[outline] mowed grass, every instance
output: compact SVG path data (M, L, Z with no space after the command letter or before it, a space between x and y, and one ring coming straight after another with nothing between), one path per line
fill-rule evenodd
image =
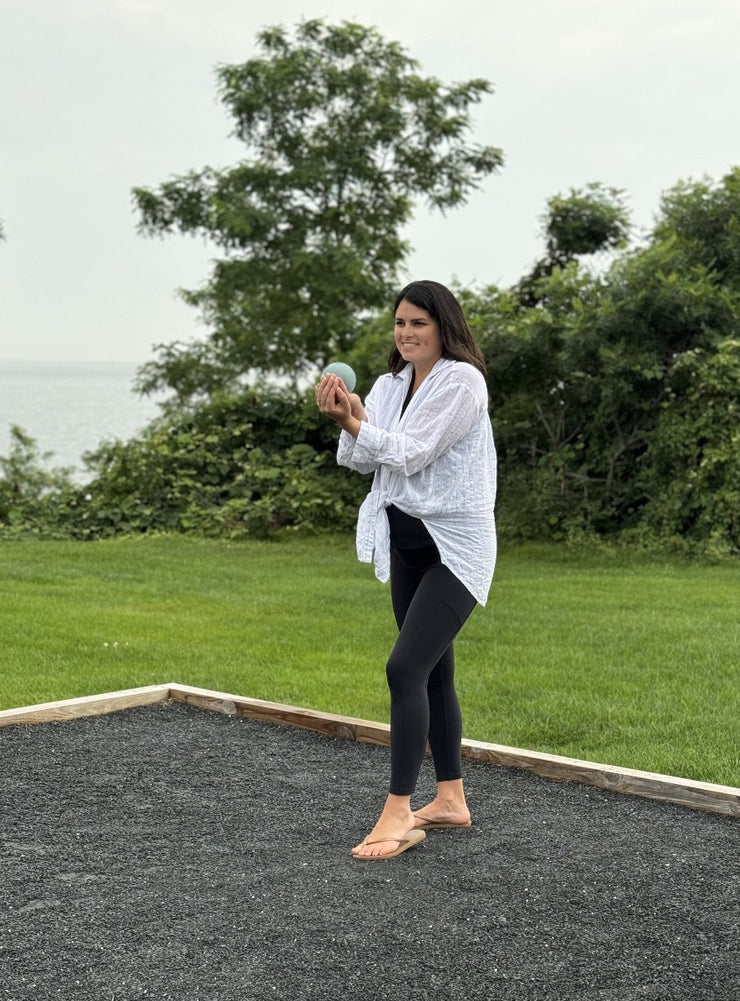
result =
M237 543L176 537L132 538L93 543L16 543L0 545L0 709L172 681L385 722L389 713L384 667L395 633L388 588L375 581L371 568L356 562L352 538L340 537ZM661 561L618 550L581 554L562 547L503 547L488 606L476 609L456 643L458 686L469 738L739 786L740 565Z

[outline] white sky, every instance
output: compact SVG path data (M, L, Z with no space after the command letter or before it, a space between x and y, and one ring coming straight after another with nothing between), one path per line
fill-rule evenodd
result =
M540 253L539 220L549 196L596 180L626 190L637 230L651 226L661 193L680 179L708 177L718 180L740 160L740 4L737 0L327 0L274 0L265 4L238 0L0 0L0 213L7 239L0 247L0 359L146 361L154 344L203 335L195 311L176 299L176 287L195 287L208 275L209 248L189 237L147 238L138 235L129 191L206 165L224 166L238 161L243 147L230 137L231 121L216 99L214 66L244 61L255 54L255 34L262 26L318 17L376 25L387 39L400 41L427 74L448 82L482 76L492 81L496 91L475 109L475 141L503 147L507 164L461 209L442 217L421 205L407 234L414 248L408 276L506 285L518 280Z

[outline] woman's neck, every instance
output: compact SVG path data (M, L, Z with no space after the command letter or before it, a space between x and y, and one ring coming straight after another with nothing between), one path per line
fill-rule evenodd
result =
M439 358L434 360L431 364L421 365L414 364L414 374L412 382L412 394L415 393L423 382L431 372L439 360Z

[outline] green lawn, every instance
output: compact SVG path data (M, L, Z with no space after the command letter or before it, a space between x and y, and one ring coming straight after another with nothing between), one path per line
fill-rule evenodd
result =
M395 632L388 589L375 582L371 568L357 563L352 538L340 536L266 543L206 541L177 537L125 539L93 543L5 543L0 546L0 708L172 681L377 720L388 719L384 667ZM738 748L740 631L740 565L658 561L619 550L576 554L563 547L527 547L503 549L488 606L475 611L457 643L458 680L467 737L739 786Z

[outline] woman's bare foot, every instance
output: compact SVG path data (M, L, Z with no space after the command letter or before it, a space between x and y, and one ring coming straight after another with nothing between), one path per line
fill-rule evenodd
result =
M363 841L352 849L352 854L356 857L380 857L394 853L399 847L401 843L415 827L415 817L410 808L410 797L405 797L389 795L379 819L371 832Z
M438 782L436 798L419 810L414 811L415 825L418 830L430 826L446 825L463 827L471 825L471 816L465 798L462 780Z

